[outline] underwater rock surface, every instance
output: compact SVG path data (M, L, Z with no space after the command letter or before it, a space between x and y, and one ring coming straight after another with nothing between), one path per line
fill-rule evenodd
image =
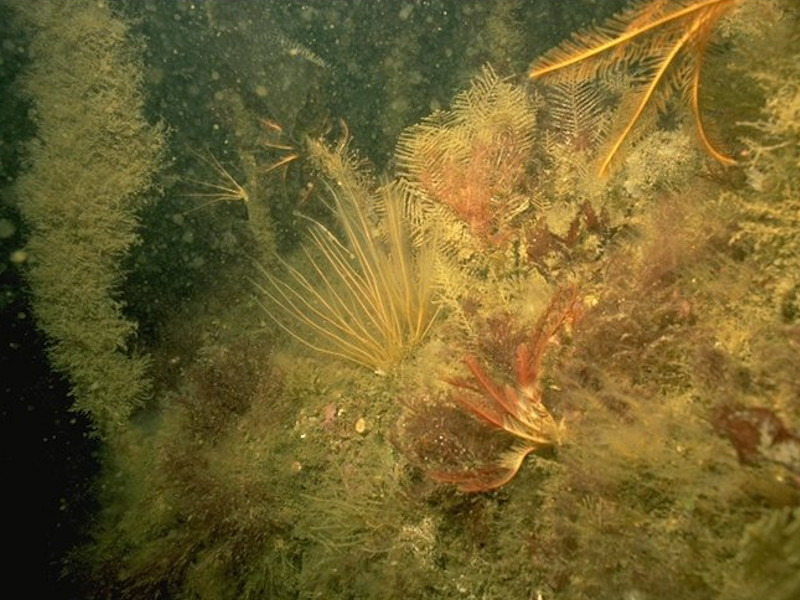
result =
M642 0L601 6L533 0L368 2L27 2L6 0L0 9L13 18L4 82L18 112L7 126L0 239L7 254L9 332L21 340L19 315L30 312L42 341L35 369L62 375L76 430L99 464L72 478L62 505L76 507L88 524L59 562L71 589L88 598L707 598L797 597L800 554L800 235L800 70L798 8L789 0ZM576 64L577 74L527 76L564 63ZM605 44L615 51L581 68Z

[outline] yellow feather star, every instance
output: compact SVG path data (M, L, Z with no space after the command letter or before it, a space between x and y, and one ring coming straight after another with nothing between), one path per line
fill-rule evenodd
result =
M722 17L745 0L651 0L639 3L611 19L600 28L592 28L579 34L543 56L531 69L529 77L536 79L547 76L584 79L598 76L615 67L633 67L644 72L639 86L634 90L630 112L623 128L614 141L600 166L600 174L605 176L611 163L648 107L653 105L661 112L674 89L686 90L698 135L706 151L715 159L725 165L736 164L735 159L716 148L709 139L702 121L699 98L702 64L712 33Z

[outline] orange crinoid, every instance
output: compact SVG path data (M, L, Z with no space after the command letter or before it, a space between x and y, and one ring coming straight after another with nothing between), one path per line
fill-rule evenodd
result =
M637 74L632 92L624 99L620 120L623 124L601 164L600 174L605 176L612 161L647 109L652 106L660 113L676 90L686 94L700 140L708 153L718 161L726 165L734 164L735 160L714 146L706 133L699 104L702 64L712 33L722 17L745 0L649 0L640 2L606 22L602 27L595 27L579 33L546 54L533 65L529 76L534 79L546 76L583 79L599 76L615 68L635 70Z
M513 384L495 381L474 356L468 356L463 361L470 373L469 377L447 379L456 390L451 398L483 423L492 428L502 430L514 440L514 444L491 464L463 471L431 471L427 474L437 481L453 484L460 490L466 492L482 492L498 488L509 482L517 473L528 455L540 449L560 444L564 428L563 423L558 423L543 402L541 375L545 353L551 342L565 325L574 321L579 315L577 291L574 286L565 286L556 291L549 305L535 326L529 339L517 347L514 364L515 380Z

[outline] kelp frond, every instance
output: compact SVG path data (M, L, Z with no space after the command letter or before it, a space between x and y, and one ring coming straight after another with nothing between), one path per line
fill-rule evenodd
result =
M338 229L335 233L317 221L312 221L309 232L310 243L303 248L306 267L300 268L281 260L288 274L284 279L264 269L264 280L258 287L268 301L264 304L267 312L284 331L308 347L325 354L350 361L382 373L398 363L425 337L437 312L432 301L434 252L432 244L422 240L416 245L412 241L410 212L413 200L405 187L398 183L387 185L373 194L367 189L346 158L315 143L311 150L329 177L326 183Z

